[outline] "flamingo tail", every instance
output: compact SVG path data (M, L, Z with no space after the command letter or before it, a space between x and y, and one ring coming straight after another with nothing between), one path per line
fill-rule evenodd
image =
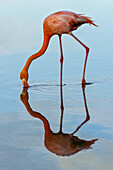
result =
M98 27L91 18L83 15L84 14L79 14L80 18L82 18L86 20L86 23L88 23L97 27Z

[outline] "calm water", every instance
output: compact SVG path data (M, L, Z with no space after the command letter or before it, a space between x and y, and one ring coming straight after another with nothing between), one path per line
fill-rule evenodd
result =
M76 2L71 1L67 2L63 0L59 1L49 1L44 5L45 1L17 0L5 0L0 3L0 51L0 77L1 81L0 86L0 164L1 170L44 170L42 169L66 170L113 169L113 87L113 52L112 43L113 27L112 29L113 22L112 18L113 14L113 4L112 0L105 1L103 0L90 2L89 0ZM58 40L57 36L52 38L48 49L44 56L32 63L29 71L30 75L29 82L31 86L27 91L23 91L21 82L19 78L19 74L28 57L40 49L42 42L42 22L45 16L55 11L64 9L71 10L79 13L83 13L92 16L99 28L87 25L80 28L75 33L90 49L86 78L88 82L94 83L83 89L80 83L82 75L83 63L85 55L84 49L73 39L67 35L63 36L64 65L63 76L63 82L65 85L60 90L59 81L59 77L60 57ZM63 103L64 110L61 108Z

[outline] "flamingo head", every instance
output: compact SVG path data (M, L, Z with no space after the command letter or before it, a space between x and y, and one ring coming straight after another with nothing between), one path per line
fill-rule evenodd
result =
M23 87L24 87L28 88L29 86L27 82L28 80L28 71L26 71L23 69L20 74L20 78L22 81Z

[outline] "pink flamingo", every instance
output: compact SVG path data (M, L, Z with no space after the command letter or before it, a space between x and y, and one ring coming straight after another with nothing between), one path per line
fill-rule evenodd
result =
M44 54L48 46L50 39L53 35L58 35L59 37L60 48L61 56L60 61L61 65L60 72L60 83L62 86L62 75L63 59L63 55L61 38L62 34L68 34L70 35L76 40L84 47L86 51L86 55L84 65L82 80L82 84L86 85L87 84L85 80L85 74L87 59L89 51L89 48L84 44L76 37L71 33L83 24L87 23L92 25L97 26L91 19L91 18L84 16L81 14L77 14L73 12L67 11L61 11L52 14L45 18L43 25L44 38L42 47L41 48L38 52L29 57L25 65L20 74L20 79L22 80L23 86L24 87L29 87L28 82L27 84L28 78L28 70L31 63L31 62L39 57Z

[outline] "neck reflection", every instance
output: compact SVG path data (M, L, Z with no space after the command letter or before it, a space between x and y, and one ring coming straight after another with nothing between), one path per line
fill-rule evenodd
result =
M45 145L46 148L53 153L60 156L69 156L75 154L80 151L84 149L90 149L90 146L95 143L98 139L86 140L78 138L78 136L74 136L75 133L89 120L90 120L90 118L87 105L85 93L85 87L83 84L82 86L83 97L84 101L84 105L86 113L86 117L84 121L77 127L75 131L69 134L67 133L63 133L62 129L64 110L63 101L63 97L62 86L60 86L61 107L61 114L60 125L60 129L58 133L55 133L51 130L49 122L41 113L32 110L32 109L29 103L29 95L27 89L28 88L24 88L22 93L20 96L20 98L30 115L41 120L43 122L45 133L44 141Z

